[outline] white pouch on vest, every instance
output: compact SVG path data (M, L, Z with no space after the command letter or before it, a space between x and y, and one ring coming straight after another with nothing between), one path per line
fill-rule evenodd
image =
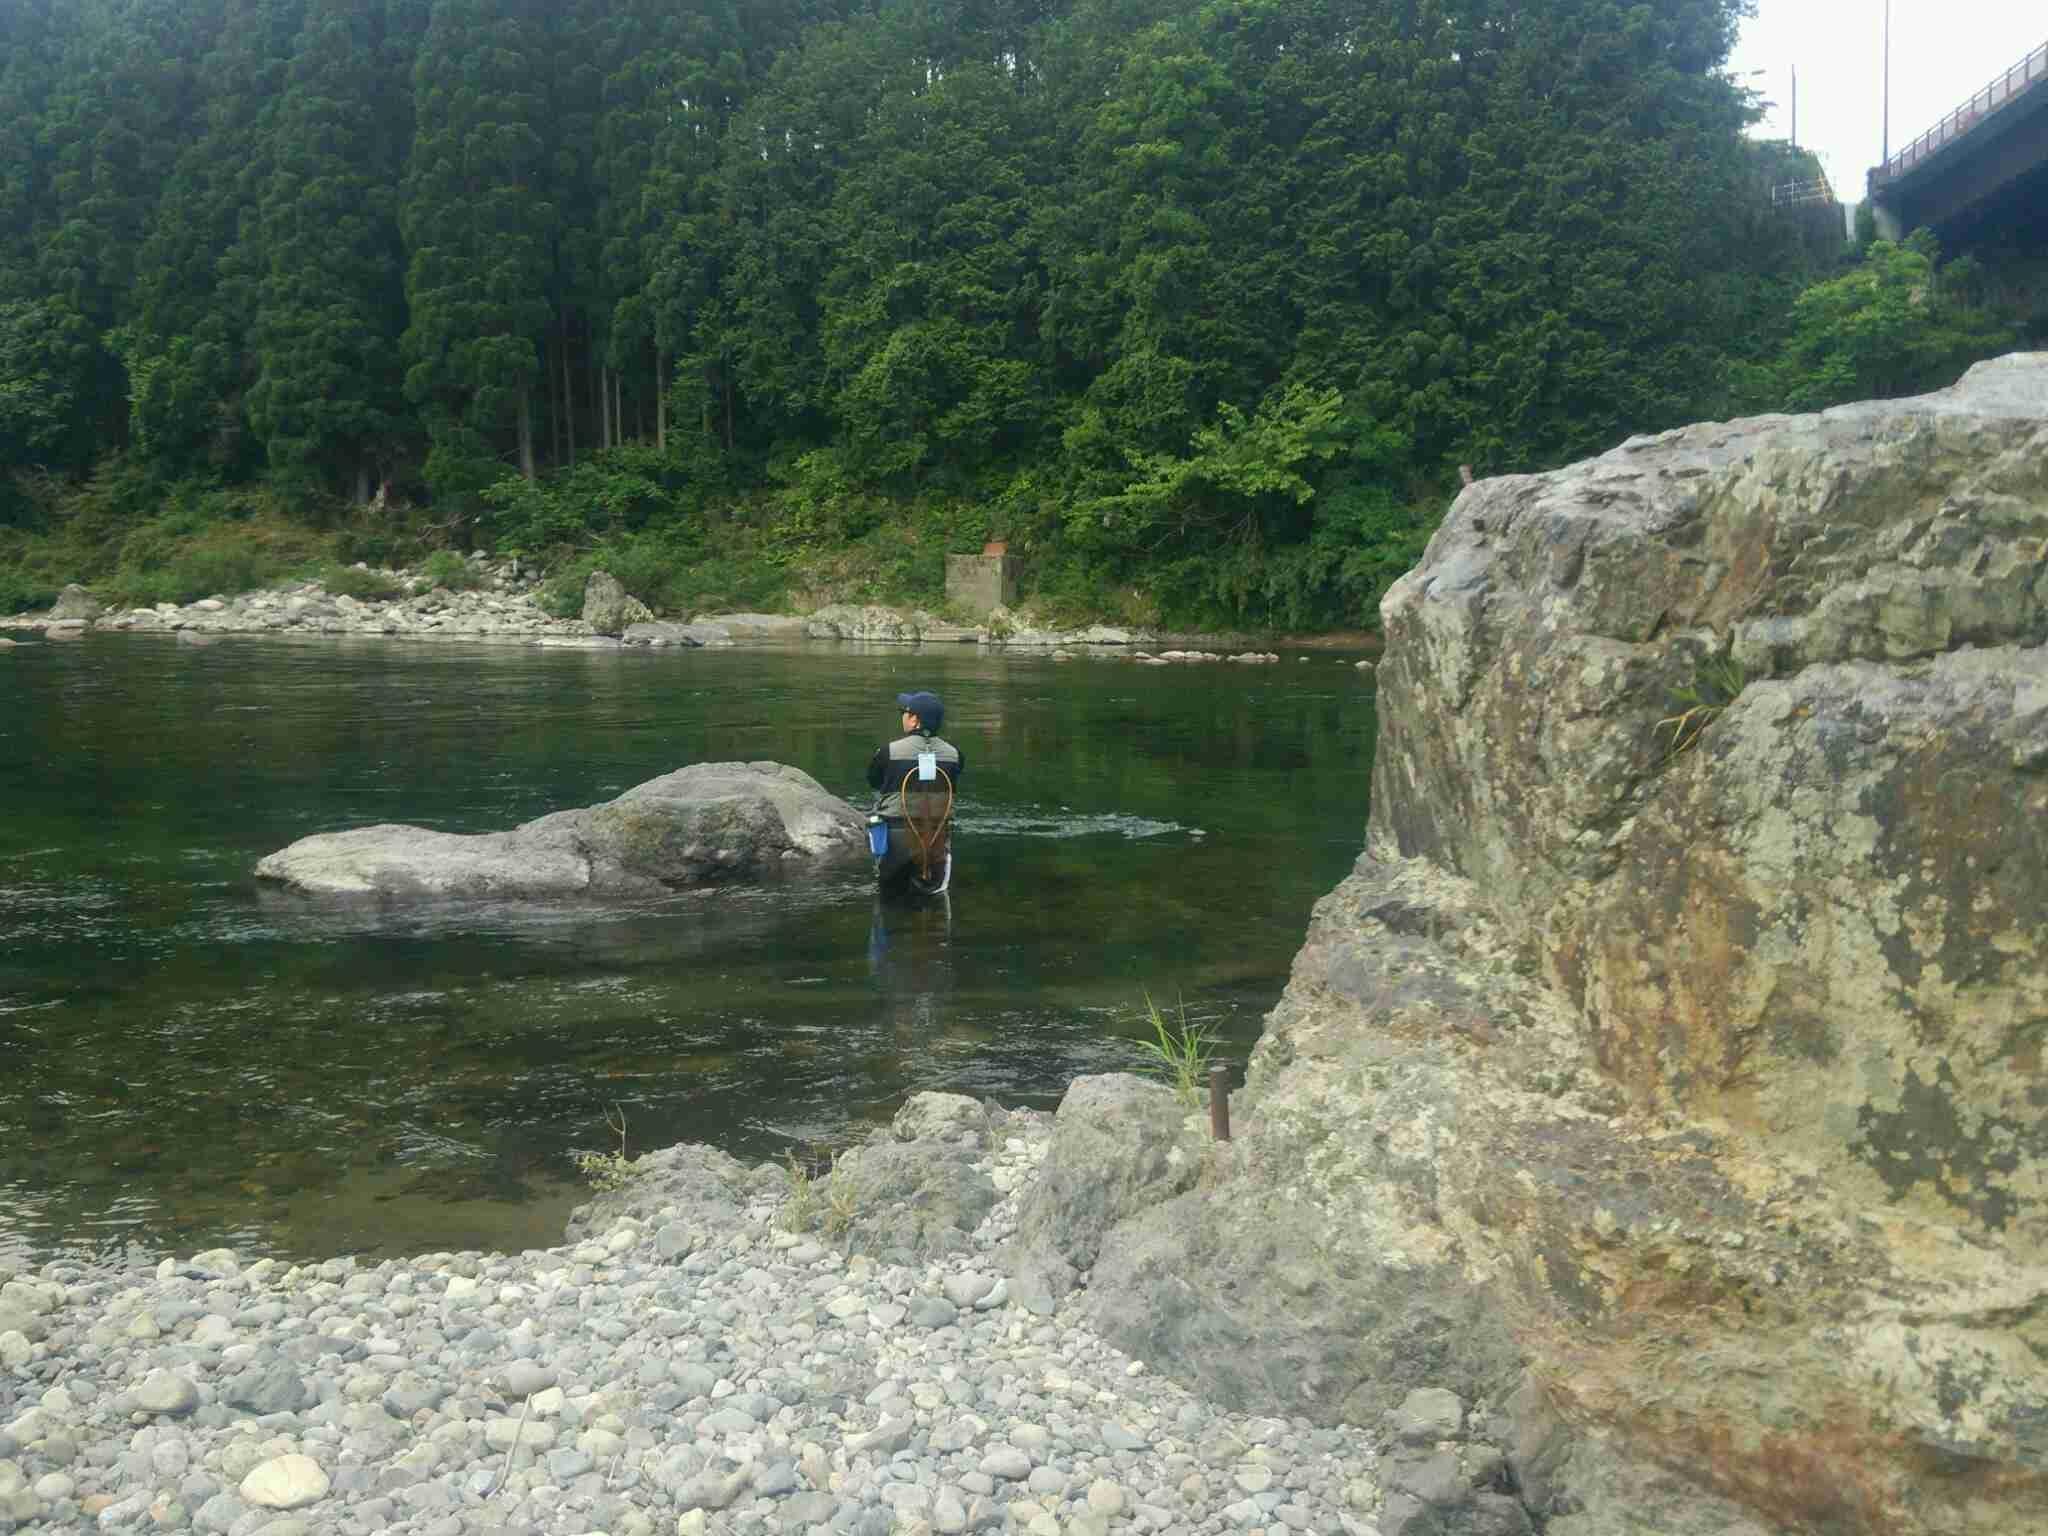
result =
M919 754L917 758L917 776L920 781L930 782L937 778L937 762L935 753L927 751Z

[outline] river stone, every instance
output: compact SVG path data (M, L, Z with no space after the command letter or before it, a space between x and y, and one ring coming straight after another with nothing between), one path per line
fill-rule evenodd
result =
M1987 362L1936 395L1664 432L1556 472L1479 482L1461 493L1424 557L1383 599L1374 780L1364 857L1322 902L1250 1063L1234 1140L1213 1185L1111 1229L1089 1282L1091 1314L1119 1347L1236 1405L1328 1422L1374 1422L1415 1388L1440 1387L1488 1410L1514 1398L1526 1371L1579 1438L1552 1466L1552 1536L1655 1529L1669 1536L1740 1528L1882 1531L1892 1536L2034 1528L2048 1504L2048 1316L2038 1304L2048 1257L2048 1073L2038 1041L2048 982L2048 354ZM1692 1491L1649 1506L1625 1491L1660 1466ZM1711 708L1679 725L1687 690Z
M604 805L551 813L508 832L462 835L389 824L306 837L257 863L256 877L301 893L393 899L447 897L535 897L594 894L654 894L728 880L765 879L852 861L865 852L863 817L800 770L772 762L695 764L640 784Z
M922 1091L911 1096L892 1118L890 1132L897 1141L931 1140L976 1145L987 1133L989 1114L987 1106L970 1096L934 1091Z
M731 632L718 625L696 623L684 624L651 620L628 624L620 634L623 644L663 648L667 647L694 648L730 646L733 642Z
M555 1369L527 1360L517 1360L502 1368L498 1374L498 1385L507 1397L516 1402L530 1397L555 1385L558 1375Z
M150 1372L133 1394L137 1410L155 1415L172 1416L188 1413L198 1406L200 1398L197 1387L189 1380L166 1370L158 1369Z
M286 1454L265 1461L248 1473L239 1486L239 1495L246 1503L265 1508L287 1510L300 1508L325 1498L330 1488L330 1478L317 1462L302 1454Z
M1387 1415L1388 1426L1400 1441L1410 1444L1425 1444L1457 1438L1463 1426L1464 1406L1456 1393L1440 1388L1421 1388L1411 1392Z

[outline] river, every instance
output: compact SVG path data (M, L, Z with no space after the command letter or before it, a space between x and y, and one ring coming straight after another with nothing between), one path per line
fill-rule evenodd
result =
M1371 681L1330 653L1272 666L1147 666L979 650L815 645L659 652L241 637L201 650L158 636L99 635L0 654L0 1258L228 1246L288 1258L551 1246L584 1190L577 1151L642 1150L692 1139L750 1157L816 1156L930 1087L1050 1106L1074 1074L1139 1067L1146 997L1209 1026L1241 1058L1279 994L1314 900L1342 876L1362 845L1373 729ZM307 833L394 820L461 832L501 829L550 810L595 802L691 760L771 759L796 765L863 807L868 753L896 730L895 691L929 686L947 698L946 734L966 752L951 912L878 911L859 871L817 882L631 902L339 910L259 890L250 873L258 857Z

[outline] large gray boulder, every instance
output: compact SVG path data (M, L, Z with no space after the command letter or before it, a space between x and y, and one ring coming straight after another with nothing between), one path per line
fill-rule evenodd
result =
M74 620L90 622L99 618L105 611L99 600L84 586L73 583L62 588L49 614L51 620Z
M627 593L618 580L607 571L595 570L587 578L580 618L598 635L619 637L631 626L654 621L654 615L645 603Z
M1105 1233L1119 1223L1146 1213L1194 1187L1205 1165L1206 1125L1190 1130L1190 1111L1166 1085L1127 1073L1078 1077L1068 1086L1056 1113L1053 1132L1040 1173L1021 1207L1014 1267L1041 1279L1058 1297L1071 1289L1077 1275L1094 1267Z
M1191 1378L1239 1332L1241 1361L1202 1378L1240 1405L1354 1422L1415 1387L1446 1387L1522 1436L1529 1380L1581 1444L1543 1456L1552 1532L1795 1530L1896 1536L2048 1530L2048 1068L2048 561L2048 355L2001 358L1934 396L1665 432L1555 473L1482 482L1463 491L1424 559L1384 600L1374 787L1365 856L1322 903L1253 1059L1225 1178L1105 1235L1091 1290L1118 1288L1126 1347ZM1340 1331L1340 1345L1284 1373L1263 1362L1289 1338L1266 1309L1241 1322L1263 1269L1309 1331Z
M769 878L860 858L866 848L862 815L798 769L770 762L696 764L643 783L602 805L553 813L506 832L463 836L396 824L311 836L261 860L256 877L308 894L382 897L517 898L591 894L649 894L729 880Z

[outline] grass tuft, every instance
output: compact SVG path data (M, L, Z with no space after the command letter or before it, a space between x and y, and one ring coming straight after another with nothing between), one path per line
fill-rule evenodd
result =
M1656 731L1668 734L1665 757L1668 762L1695 746L1703 733L1748 684L1746 669L1730 655L1703 659L1692 682L1671 690L1670 696L1673 713L1657 722Z
M850 1229L859 1212L860 1198L857 1183L842 1163L839 1153L832 1154L822 1175L804 1162L792 1147L785 1155L790 1189L778 1221L787 1232L798 1233L817 1231L832 1239L842 1238Z
M1144 1006L1153 1038L1137 1040L1137 1045L1150 1059L1150 1066L1174 1091L1183 1104L1192 1109L1199 1106L1215 1051L1215 1036L1209 1025L1188 1021L1184 1001L1177 1008L1177 1020L1169 1021L1147 993Z

